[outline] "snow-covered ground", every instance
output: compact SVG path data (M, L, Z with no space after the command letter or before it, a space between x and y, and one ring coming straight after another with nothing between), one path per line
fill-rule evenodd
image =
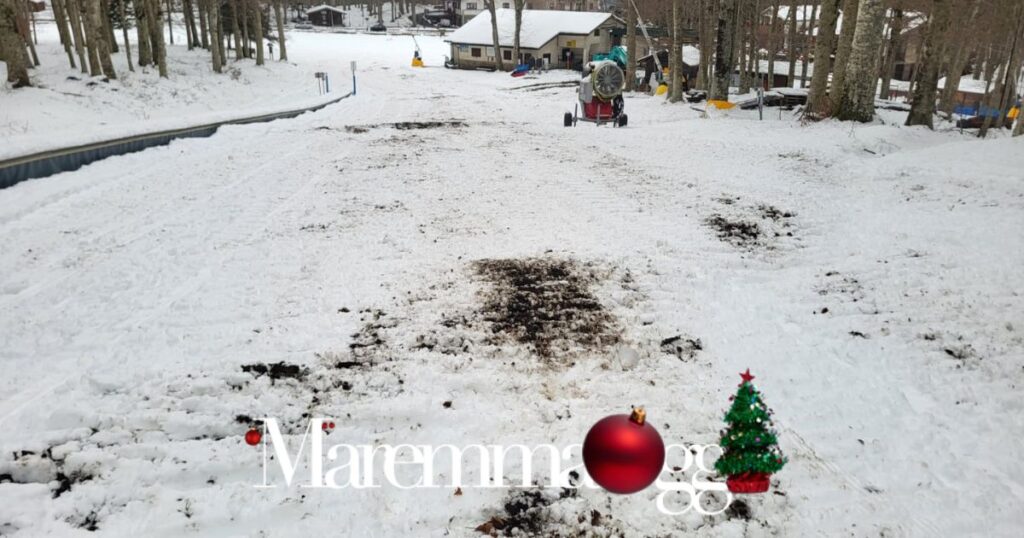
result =
M892 110L871 126L829 122L803 125L788 113L709 112L644 96L626 97L629 128L560 125L575 100L566 72L526 77L440 69L446 47L436 38L419 38L428 68L410 68L411 38L297 33L288 50L299 70L346 70L349 59L359 61L359 95L293 120L224 128L212 138L185 140L0 190L0 426L0 534L143 536L467 536L495 515L538 528L541 535L712 536L1015 536L1023 525L1024 469L1021 457L1024 336L1024 156L1020 139L977 140L954 132L904 128ZM259 489L261 451L242 442L250 417L275 416L294 434L307 414L337 421L331 444L574 444L602 417L641 403L667 442L714 444L738 376L748 366L776 415L781 447L790 459L768 494L747 499L748 508L712 517L663 515L655 507L656 489L625 497L588 489L510 504L508 489ZM523 343L495 321L489 307L507 291L475 263L489 258L572 276L579 294L556 304L599 303L550 342ZM282 363L301 367L296 377L271 378L243 365ZM701 343L662 348L663 338ZM28 134L8 133L3 138L19 145Z
M168 78L161 80L155 67L135 67L135 72L129 72L123 50L112 56L118 80L90 76L70 67L53 24L40 24L38 49L41 65L30 72L35 87L16 90L0 86L0 155L3 159L54 149L167 129L173 129L253 115L290 110L318 104L330 99L332 95L320 95L314 72L327 69L344 82L338 90L347 91L349 75L348 65L325 57L321 62L272 62L268 56L264 66L256 66L254 60L234 60L234 51L228 50L230 59L223 75L213 74L209 52L201 49L186 51L183 26L175 26L176 46L168 46ZM133 59L138 60L133 28L130 33ZM0 62L0 76L6 81L6 66ZM279 49L275 42L274 57L278 57Z

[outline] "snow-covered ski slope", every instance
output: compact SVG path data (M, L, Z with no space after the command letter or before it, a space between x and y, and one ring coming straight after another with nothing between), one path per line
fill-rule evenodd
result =
M349 60L358 60L359 95L293 120L225 128L209 139L186 140L0 190L0 534L16 536L467 536L495 515L532 525L540 535L715 536L1015 536L1024 522L1022 359L1024 355L1024 154L1021 140L987 140L894 125L833 123L802 125L790 116L733 111L706 118L686 105L666 105L661 98L626 97L629 128L561 127L561 115L575 104L570 74L553 72L536 78L440 69L445 46L437 39L419 38L429 68L410 68L411 38L297 33L288 52L299 65L346 74ZM274 416L295 433L308 413L338 422L329 444L574 444L597 419L642 405L667 442L714 444L740 372L749 367L776 417L781 447L790 459L767 495L747 499L748 507L714 517L662 515L655 507L656 488L626 497L593 490L526 500L537 508L512 517L507 511L508 488L356 489L253 488L261 481L260 451L242 442L250 417ZM478 260L505 260L568 295L550 304L579 310L582 318L530 342L495 321L493 307L509 291ZM241 366L283 362L304 370L273 380Z

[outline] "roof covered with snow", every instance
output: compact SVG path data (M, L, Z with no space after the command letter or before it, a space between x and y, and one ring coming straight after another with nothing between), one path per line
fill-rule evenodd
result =
M520 33L520 46L524 48L537 48L541 47L559 34L587 35L613 16L608 13L535 10L522 10L522 25ZM493 45L490 13L484 10L450 35L446 40L453 43L466 44ZM515 25L515 11L511 9L496 9L500 46L513 46Z
M337 7L331 6L324 4L320 4L322 5L315 6L306 10L305 13L307 15L318 11L325 10L333 11L338 13L345 14L344 10Z

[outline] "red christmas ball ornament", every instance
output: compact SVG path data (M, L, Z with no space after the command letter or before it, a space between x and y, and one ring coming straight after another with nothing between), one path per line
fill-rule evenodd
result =
M635 408L630 415L614 415L606 417L592 426L585 438L582 449L584 463L588 473L600 486L613 493L628 494L642 490L651 484L661 472L665 461L665 449L663 441L656 429L646 421L646 416L643 408Z
M262 433L258 429L254 428L250 428L245 435L245 442L251 446L255 446L259 444L262 438Z

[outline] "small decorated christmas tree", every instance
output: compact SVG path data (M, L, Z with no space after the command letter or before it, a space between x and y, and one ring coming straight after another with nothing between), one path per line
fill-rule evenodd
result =
M748 370L740 375L743 379L736 394L732 399L733 403L725 418L728 427L721 434L720 445L724 452L714 465L719 473L728 477L727 482L729 490L735 493L759 493L767 491L771 474L781 469L787 461L777 446L776 432L771 429L771 413L761 398L760 394L751 382L754 378Z

